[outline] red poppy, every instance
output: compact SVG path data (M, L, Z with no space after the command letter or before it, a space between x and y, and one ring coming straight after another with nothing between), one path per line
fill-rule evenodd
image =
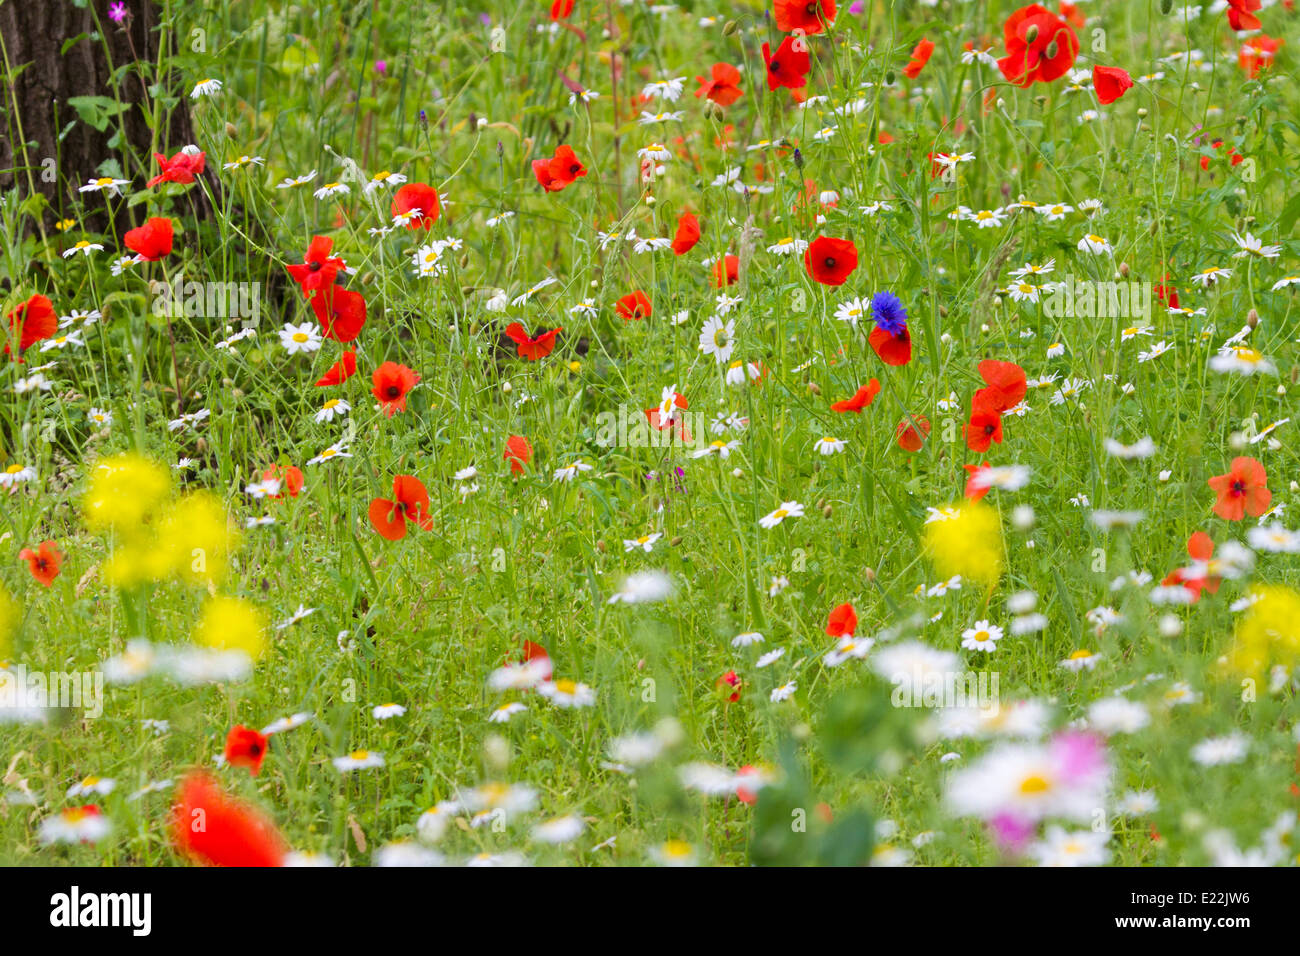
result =
M911 360L912 350L909 329L905 326L896 334L892 334L883 326L874 326L868 336L868 342L879 358L886 364L892 366L906 365Z
M1076 28L1081 29L1086 26L1086 18L1083 13L1079 10L1076 4L1063 1L1060 4L1060 16L1066 20Z
M822 284L834 286L842 285L856 268L858 263L857 250L852 240L823 236L819 236L806 248L804 259L807 272L816 281Z
M267 751L267 738L260 732L242 725L235 725L228 734L225 746L225 759L229 765L237 767L247 767L253 777L258 776Z
M578 159L572 148L567 145L561 145L556 150L552 158L548 160L534 160L532 166L535 176L545 190L557 192L572 184L579 177L585 176L587 172L586 168Z
M727 254L721 257L715 262L712 268L712 285L716 288L723 288L737 282L739 277L739 256Z
M678 416L674 410L667 419L662 415L660 407L656 407L644 410L650 426L660 431L667 431L676 427L679 436L684 443L692 442L691 434L684 419ZM689 407L687 400L679 393L674 392L673 401L674 409L685 409Z
M976 402L973 406L970 419L965 428L965 440L970 449L978 453L986 452L992 443L1001 443L1003 435L1002 428L1002 412L983 403Z
M1241 69L1247 73L1249 77L1255 78L1261 70L1271 66L1278 50L1285 44L1283 39L1276 39L1262 34L1248 39L1239 51L1238 62Z
M1014 12L1003 25L1007 55L998 61L998 65L1005 78L1014 85L1027 88L1035 82L1051 82L1066 74L1073 65L1079 51L1079 41L1072 27L1067 23L1038 4L1031 4Z
M1235 31L1260 29L1262 22L1252 14L1263 6L1261 0L1228 0L1228 7L1227 14L1230 26Z
M903 72L908 79L915 79L926 65L932 54L935 47L934 43L927 39L922 39L917 45L912 52L910 60Z
M881 388L879 381L873 377L869 382L859 388L852 398L833 403L830 408L836 412L849 412L860 413L863 408L871 405Z
M1016 406L1024 399L1027 392L1027 382L1024 370L1018 364L989 359L979 362L978 370L988 387L980 390L976 393L975 402L982 402L1000 411L1005 411Z
M557 334L562 331L562 327L556 328L533 337L529 337L521 324L516 322L509 325L504 334L516 343L518 355L531 361L536 361L549 355L554 347Z
M57 331L58 323L57 316L50 300L43 295L35 294L7 314L7 340L4 349L5 354L9 354L11 342L17 341L19 354L39 341L50 338Z
M825 630L828 635L835 638L855 635L858 621L855 609L851 603L843 603L832 610L829 615Z
M805 35L817 34L834 22L836 15L836 7L835 0L774 0L774 17L777 30L786 33L801 32Z
M309 296L313 290L324 290L333 285L344 263L342 258L330 256L333 241L330 237L314 236L302 264L289 264L286 269L300 286L305 296Z
M1128 89L1134 85L1130 74L1122 68L1096 65L1093 69L1093 83L1099 103L1104 105L1112 103L1122 97Z
M540 676L542 680L549 680L552 675L552 670L549 653L544 647L530 640L525 639L523 646L523 661L530 663L537 662Z
M698 218L692 213L684 211L679 218L675 235L672 245L672 249L677 256L683 255L695 246L701 237L701 233Z
M322 335L326 338L345 343L355 340L364 326L367 318L367 303L362 294L334 285L317 293L311 300L311 306L321 327Z
M737 770L736 779L736 794L738 799L747 805L752 806L756 805L758 798L759 787L748 787L742 782L743 778L761 773L760 769L753 765L744 765Z
M1267 477L1265 468L1258 460L1249 457L1236 457L1228 473L1210 478L1207 483L1219 495L1213 509L1215 513L1226 520L1242 520L1246 514L1257 518L1268 509L1273 493L1266 487Z
M573 12L575 0L552 0L550 7L550 20L557 21L568 18Z
M297 498L304 485L304 475L299 467L291 465L286 466L276 465L263 471L261 476L264 481L277 480L281 483L280 492L274 495L267 495L271 498L279 500L285 497Z
M1244 161L1244 157L1234 147L1229 150L1229 159L1230 165L1234 167ZM1210 165L1210 156L1202 155L1200 159L1200 166L1202 170L1208 170ZM1221 150L1224 145L1224 140L1216 138L1212 141L1211 146L1214 150Z
M979 486L975 484L977 476L982 472L987 471L990 467L986 462L978 465L968 464L963 465L969 476L964 491L964 496L972 501L977 501L983 498L989 491L992 486L984 485Z
M151 188L162 182L172 182L184 185L194 182L196 176L204 172L206 160L205 152L195 150L192 154L182 150L169 159L161 154L155 154L161 173L146 182L147 187Z
M226 795L212 777L200 770L185 776L178 788L178 799L171 812L171 840L178 853L203 865L241 867L260 866L276 867L282 865L288 847L271 822L253 807Z
M696 98L703 96L723 107L731 105L743 96L743 91L739 85L742 77L740 71L731 64L715 63L711 70L711 77L697 76L700 87L695 93Z
M1153 292L1157 298L1166 303L1169 308L1179 309L1179 299L1177 289L1172 286L1164 284L1158 284L1154 287ZM1203 168L1208 168L1208 161L1204 158L1202 158ZM1166 282L1170 279L1170 275L1166 272L1165 277Z
M22 560L27 562L30 572L35 579L48 589L59 574L64 556L58 549L56 543L52 540L46 540L40 544L36 551L26 547L20 551L18 557Z
M1193 604L1200 599L1202 592L1217 593L1222 580L1220 576L1207 573L1202 576L1195 576L1188 573L1188 569L1179 568L1170 573L1161 583L1165 586L1181 585L1190 592ZM1203 531L1197 531L1188 539L1187 552L1192 559L1201 564L1209 564L1216 547L1209 535Z
M900 421L896 430L897 445L907 451L912 452L918 451L923 447L925 438L931 432L931 427L927 418L923 416L909 416Z
M506 441L503 459L509 461L512 474L519 475L525 472L525 465L531 463L533 455L533 450L530 442L525 436L511 435Z
M626 321L639 320L650 317L652 313L651 302L644 292L637 290L620 298L616 304L616 313Z
M331 367L322 378L314 384L318 387L326 387L339 385L354 375L357 369L356 354L354 350L348 349L343 352L340 360Z
M773 56L768 43L762 43L762 52L766 66L768 87L771 92L784 87L795 90L806 85L807 77L811 67L809 54L806 47L806 41L800 40L798 49L794 38L786 36Z
M123 240L127 247L138 254L143 261L158 261L170 253L173 247L173 223L168 217L152 217L142 226L130 230L125 233Z
M718 678L714 685L726 696L727 701L734 703L740 699L741 693L742 680L734 670L730 670Z
M393 482L393 499L373 498L369 506L369 517L377 532L388 540L400 540L406 535L408 518L425 531L432 529L433 521L429 508L430 500L425 486L415 477L407 475L396 475Z
M388 360L375 370L372 377L372 393L380 403L384 414L390 418L397 412L406 410L406 397L409 392L420 380L420 376L410 368Z
M409 213L413 210L418 210L420 215L409 219L406 224L408 230L419 229L430 230L440 215L439 197L435 188L424 183L407 183L398 189L391 203L390 211L394 217Z

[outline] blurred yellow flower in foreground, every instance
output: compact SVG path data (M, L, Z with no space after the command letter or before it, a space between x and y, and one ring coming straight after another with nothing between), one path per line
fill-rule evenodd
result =
M956 576L993 586L1001 576L1003 551L999 515L991 506L978 502L969 502L938 510L924 528L924 547L927 555L939 574L944 577Z
M16 630L20 617L19 607L9 594L2 584L0 584L0 661L6 659L11 649L12 634Z
M209 599L204 605L202 617L195 636L196 643L220 650L242 650L253 660L259 659L265 649L266 618L260 610L240 597L219 596Z
M94 466L89 487L82 506L85 523L92 530L113 530L125 537L141 533L147 520L171 492L170 476L163 467L137 454L126 453L103 459Z
M1275 663L1291 667L1300 656L1300 594L1286 586L1266 585L1252 588L1253 602L1240 617L1235 631L1233 643L1228 655L1228 666L1236 672L1251 676L1258 676Z

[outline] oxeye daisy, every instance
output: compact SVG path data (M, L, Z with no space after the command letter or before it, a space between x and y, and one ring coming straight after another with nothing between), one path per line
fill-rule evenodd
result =
M221 80L213 78L208 78L200 81L195 85L190 95L191 99L196 99L214 96L222 91L223 85Z
M322 344L322 340L318 326L313 323L305 323L298 325L287 323L279 333L281 344L290 356L300 353L309 353L319 350Z
M654 545L663 535L659 532L654 532L649 534L640 536L635 539L624 539L623 543L625 549L625 553L639 550L645 553L651 553Z
M527 710L526 705L518 702L510 702L501 705L493 709L489 714L487 719L493 723L505 723L511 720L512 717Z
M332 762L337 771L344 773L365 769L379 768L385 766L385 760L382 753L364 750L355 750L343 756L333 758Z
M805 508L798 502L794 501L785 501L779 507L760 519L760 526L767 529L775 527L790 517L803 517Z
M814 442L814 448L821 456L829 456L843 452L846 444L846 441L830 436L825 436L818 439Z
M591 707L595 704L595 691L585 684L566 678L554 681L545 681L537 686L536 690L552 704L563 709Z
M1003 637L1003 628L992 624L987 620L981 620L962 632L962 647L968 650L990 652L995 651L997 642Z
M319 423L331 421L336 417L344 417L351 411L351 406L345 399L336 398L327 400L315 414L314 419Z

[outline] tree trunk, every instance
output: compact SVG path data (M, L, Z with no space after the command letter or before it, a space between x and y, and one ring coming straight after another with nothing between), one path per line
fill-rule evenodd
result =
M149 150L155 142L151 128L153 99L147 94L158 59L161 12L157 3L134 0L127 5L132 14L119 24L108 18L109 0L91 0L82 8L68 0L0 0L0 72L6 68L13 84L5 82L0 97L0 125L7 133L0 138L0 190L16 186L23 196L39 191L50 201L46 224L68 217L68 202L77 196L78 187L99 176L102 163L114 158L136 191L158 170ZM160 116L157 151L171 155L195 140L185 91L176 90L177 104ZM72 100L77 97L101 97L127 104L117 115L108 115L104 130L81 118ZM104 204L92 201L84 204L92 211L81 221L83 228L105 231L110 224ZM196 218L207 218L212 208L200 189L187 190L187 200ZM125 203L118 204L118 234L130 226ZM209 172L204 176L215 195L217 178Z

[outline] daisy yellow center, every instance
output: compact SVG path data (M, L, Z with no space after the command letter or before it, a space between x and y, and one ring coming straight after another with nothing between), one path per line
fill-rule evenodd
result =
M555 682L555 689L559 692L566 695L571 695L575 694L577 690L577 686L576 682L570 679L562 679Z
M20 473L23 469L23 466L15 464L10 466L6 469L6 473L11 475Z
M99 778L95 776L89 776L80 783L83 788L90 788L96 786L99 782Z
M989 632L985 630L979 630L974 636L974 640L978 642L984 642L989 640L990 638Z
M1105 244L1105 239L1097 235L1089 234L1088 238L1091 242L1099 244Z
M788 516L789 512L785 508L781 508L776 510L773 514L773 518L781 519Z
M350 753L350 757L355 760L364 760L368 758L369 754L367 750L356 750Z
M636 539L637 543L644 544L650 540L649 535L643 535Z
M69 823L78 823L85 819L91 815L90 811L83 808L70 808L62 812L63 819Z
M340 184L336 182L326 184L324 188L329 189L333 189L337 188Z
M96 185L103 187L112 184L113 180L108 177L104 177L96 180Z
M321 457L324 458L332 457L336 453L336 449L326 449L326 450L322 452Z
M994 217L993 213L987 210L983 210L977 213L977 218L983 220L990 219Z
M1086 649L1080 649L1071 653L1069 659L1072 660L1083 660L1092 657L1092 652Z
M339 399L332 399L324 403L323 410L329 410L334 408L339 405Z
M1019 790L1022 795L1033 795L1043 793L1051 789L1051 784L1043 777L1039 775L1030 775L1022 780L1019 786Z
M292 338L295 343L304 343L308 341L310 337L307 333L299 332L293 334Z
M687 858L691 853L691 846L683 841L674 839L666 842L662 845L661 850L665 857L676 859Z
M377 173L374 177L374 181L382 181L387 179L391 174L388 170L384 170Z

